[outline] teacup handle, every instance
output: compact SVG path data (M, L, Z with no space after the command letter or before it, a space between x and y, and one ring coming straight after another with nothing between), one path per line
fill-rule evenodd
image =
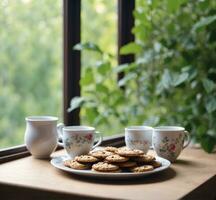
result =
M60 139L63 141L62 137L63 139L63 129L65 125L63 123L59 123L57 126L58 139ZM63 147L63 142L62 142L58 141L58 145L62 147Z
M191 140L190 133L188 131L184 131L185 135L187 138L187 142L183 145L183 149L187 147L189 144Z
M99 140L98 141L92 148L93 149L100 145L103 139L103 137L101 133L97 131L94 133L99 136Z

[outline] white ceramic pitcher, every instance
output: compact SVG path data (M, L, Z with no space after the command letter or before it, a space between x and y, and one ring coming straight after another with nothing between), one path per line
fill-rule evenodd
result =
M27 123L26 127L25 136L25 143L27 147L27 148L34 157L39 158L48 158L50 155L55 149L57 145L58 137L57 129L57 123L58 119L57 117L47 116L29 116L31 117L26 117L26 123ZM60 125L58 125L58 126L62 126Z

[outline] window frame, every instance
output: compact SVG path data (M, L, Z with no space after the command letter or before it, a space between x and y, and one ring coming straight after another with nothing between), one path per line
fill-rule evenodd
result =
M70 106L70 102L72 98L76 96L80 96L80 85L79 85L81 70L81 55L80 51L73 50L73 46L81 41L81 0L63 0L63 32L64 30L63 39L63 51L64 57L63 55L64 60L63 81L63 104L64 125L80 125L80 120L79 115L80 109L77 109L72 112L68 112L67 110Z
M68 112L67 110L70 104L71 99L76 96L80 96L80 86L79 84L81 72L81 55L79 51L73 50L73 46L81 41L81 0L63 0L63 66L63 107L64 125L80 125L80 118L79 116L80 110L78 109L72 112ZM134 37L131 30L134 25L133 11L135 7L135 0L118 0L118 41L118 64L122 64L128 62L132 62L134 59L134 55L120 55L120 48L127 43L133 41ZM3 149L0 150L0 163L2 163L17 159L31 155L27 149L25 144L22 145L15 146ZM122 141L123 137L122 135L114 135L116 136L106 137L102 144L105 145L107 144L118 145L119 141ZM121 73L118 77L120 79L125 75ZM57 150L63 147L58 146Z
M128 1L122 0L118 0L118 64L130 63L134 61L135 57L133 54L127 55L121 55L120 52L120 48L126 44L135 40L135 38L131 31L134 26L135 22L134 16L133 15L133 11L135 8L135 0ZM122 79L124 77L124 73L122 72L121 71L118 75L118 80Z

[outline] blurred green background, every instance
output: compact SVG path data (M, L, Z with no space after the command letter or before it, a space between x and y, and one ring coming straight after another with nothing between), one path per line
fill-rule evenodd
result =
M62 121L62 69L63 65L62 56L62 0L46 0L42 1L34 0L0 0L0 96L0 148L22 144L25 130L25 117L31 115L49 115L58 116L60 121ZM91 40L103 46L105 50L115 54L116 50L116 2L112 1L98 0L82 0L82 40L87 41ZM97 56L88 52L82 54L82 62L83 66L92 63Z
M44 1L30 0L1 0L0 3L0 75L0 148L22 144L23 142L25 127L25 117L29 115L52 115L61 117L62 113L62 91L61 87L62 73L62 30L61 1L56 1L48 0Z

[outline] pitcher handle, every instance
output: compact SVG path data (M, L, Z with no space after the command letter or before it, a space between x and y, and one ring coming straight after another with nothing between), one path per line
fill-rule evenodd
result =
M58 140L58 145L62 147L63 147L63 129L65 126L63 123L59 123L57 126ZM61 139L62 140L60 143L59 139Z
M185 135L187 138L187 140L183 147L183 149L187 147L189 144L191 140L190 133L188 131L184 131Z
M99 136L99 140L98 141L92 148L93 149L100 145L103 139L103 137L101 133L97 131L94 133Z

